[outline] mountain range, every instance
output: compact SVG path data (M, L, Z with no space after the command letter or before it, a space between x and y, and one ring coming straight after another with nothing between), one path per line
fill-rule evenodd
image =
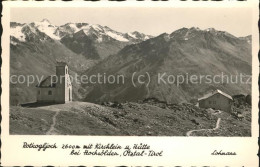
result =
M185 102L203 95L204 93L216 88L220 89L232 95L242 93L247 94L251 92L251 85L247 84L230 84L226 83L220 84L213 83L207 84L183 84L179 86L175 84L158 84L156 81L156 74L161 73L165 73L175 75L182 75L186 74L197 75L217 75L223 73L230 75L236 75L240 74L251 75L252 66L251 45L251 36L241 37L236 37L225 31L219 31L212 28L204 30L197 28L182 28L169 34L165 33L155 37L141 33L136 31L131 33L123 33L113 30L106 26L96 25L85 23L69 23L59 26L52 25L46 18L40 22L35 22L24 24L13 22L10 23L10 57L11 59L10 70L11 75L42 75L47 76L55 73L55 64L57 60L66 61L70 68L70 74L89 75L100 73L114 74L121 74L127 77L124 85L113 85L73 84L74 99L96 102L107 101L135 101L150 97L155 97L161 100L174 103ZM35 101L35 85L28 86L19 84L10 84L11 104L30 102ZM151 74L151 81L149 86L139 85L135 88L131 82L131 74L134 72L141 74L148 72Z
M84 73L91 75L98 73L104 73L111 75L123 74L126 79L125 84L115 86L113 85L94 85L89 84L83 85L89 92L85 100L94 102L111 100L118 101L124 101L141 100L150 97L155 97L164 101L177 103L190 101L194 98L198 98L202 96L207 92L217 89L222 90L232 95L237 94L248 94L251 90L251 84L241 83L238 79L238 83L230 83L235 81L235 77L241 75L251 75L251 40L250 36L243 38L238 38L226 32L220 31L213 29L201 30L197 28L182 28L170 34L165 33L140 43L126 46L116 54L109 57ZM198 84L190 83L184 83L179 85L166 83L158 83L158 75L164 73L167 75L180 76L194 75L198 77L208 75L212 77L223 74L228 75L231 80L220 83L208 83L204 80ZM149 72L151 81L148 87L141 85L134 87L131 81L131 77L134 72L140 75ZM145 82L148 83L148 77Z
M24 23L10 22L10 60L11 58L10 71L11 75L34 75L45 76L55 74L55 65L56 61L66 61L71 69L70 73L73 74L84 71L98 62L110 55L114 54L127 45L143 41L152 37L136 31L131 33L120 33L106 26L94 25L86 23L68 23L60 26L56 26L50 23L47 19L43 19L41 22ZM35 85L29 87L24 84L13 84L12 82L10 91L11 95L11 103L22 103L35 100ZM79 85L74 84L74 97L76 98L80 96L77 92Z

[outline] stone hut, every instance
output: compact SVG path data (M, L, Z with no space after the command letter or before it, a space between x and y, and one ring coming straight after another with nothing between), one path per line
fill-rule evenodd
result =
M201 108L211 108L216 110L220 110L228 112L232 111L231 110L232 102L233 100L231 96L219 90L215 90L198 99L200 109Z

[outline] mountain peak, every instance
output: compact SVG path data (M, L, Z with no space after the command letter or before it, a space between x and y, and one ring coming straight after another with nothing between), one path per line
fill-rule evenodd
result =
M22 26L26 24L24 23L20 23L14 22L10 22L10 26L11 28L13 27Z
M200 31L202 30L198 27L191 27L190 30L195 30Z
M45 23L51 24L49 20L45 18L40 22Z
M89 26L92 27L94 30L99 31L104 31L102 26L98 24L93 24Z
M137 31L134 31L130 33L134 34L141 34L141 33Z
M205 30L205 31L210 32L214 32L218 31L214 28L208 28L206 29Z

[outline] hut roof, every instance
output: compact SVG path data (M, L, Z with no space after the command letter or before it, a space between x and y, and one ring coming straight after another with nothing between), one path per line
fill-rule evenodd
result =
M220 90L217 89L217 90L211 92L198 99L198 101L206 99L214 95L219 93L220 94L232 100L234 99L229 95L225 93Z

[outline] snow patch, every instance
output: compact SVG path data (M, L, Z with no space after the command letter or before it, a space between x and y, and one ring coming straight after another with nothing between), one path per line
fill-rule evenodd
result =
M16 38L20 41L23 41L24 43L25 39L25 35L22 31L22 26L17 26L15 27L10 29L11 31L11 36L12 36Z
M17 42L16 42L12 40L11 41L12 46L13 45L17 45Z
M184 36L184 40L188 40L188 39L190 32L191 31L187 31L185 35Z
M150 39L147 35L146 37L145 35L144 40L146 40Z
M206 31L209 32L210 31L211 32L215 32L215 29L213 28L207 28Z
M147 35L141 33L141 39L143 40L147 40L151 38ZM138 39L137 35L133 32L131 32L126 34L130 35L129 36L135 39Z
M136 39L137 37L132 33L127 33L129 36Z
M92 28L96 31L98 32L96 33L95 33L98 37L97 41L99 42L103 42L101 41L103 40L102 35L105 35L110 37L119 41L128 42L129 40L124 37L123 36L121 33L118 33L110 29L105 27L104 29L102 26L95 24L93 24L91 25L84 26L80 29L84 29L83 30L86 35L90 35L92 32L89 30Z
M87 34L87 30L88 31L92 28L97 31L99 32L103 32L104 30L103 31L102 26L94 24L92 25L88 25L84 26L79 29L78 30L78 31L83 29L83 31L84 29Z
M99 25L93 24L95 25L91 25L92 28L98 31L103 31L103 30L100 25Z
M74 33L79 31L82 30L78 28L75 24L71 23L70 22L69 26L72 30L73 28Z
M57 28L57 27L50 24L48 20L47 21L45 20L41 22L35 22L36 29L37 27L38 29L38 30L44 33L53 39L58 40L60 40L60 37L54 34Z
M86 33L84 34L90 34L87 32L91 29L90 28L89 26L84 26L80 28Z
M103 40L100 36L97 40L98 42L102 42Z
M83 31L86 35L90 35L89 30L90 29L83 29Z
M107 34L107 35L119 41L128 42L129 40L120 35L117 34L109 31L105 33Z

